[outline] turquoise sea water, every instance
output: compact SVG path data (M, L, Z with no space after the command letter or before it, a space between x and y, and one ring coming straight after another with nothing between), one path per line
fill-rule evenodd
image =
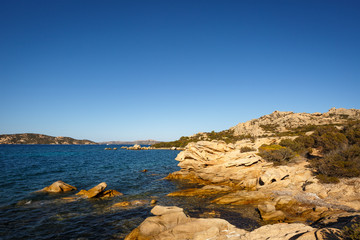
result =
M169 193L188 186L175 182L162 179L170 173L179 170L178 162L174 160L179 151L163 150L150 150L134 151L121 149L118 145L118 150L104 151L105 145L0 145L0 239L121 239L150 215L151 205L145 204L137 207L123 208L113 208L112 205L118 202L136 200L149 201L155 197L160 205L176 205L184 208L191 215L198 216L206 207L213 208L205 205L204 199L184 198L173 198L165 196ZM75 201L68 201L61 198L74 196L76 192L57 194L40 194L35 192L58 180L61 180L80 189L89 189L101 182L107 182L107 189L114 189L123 192L123 196L104 200L92 199L82 199ZM258 224L256 220L243 217L243 212L229 211L222 208L220 217L227 219L236 225L249 228L255 228ZM147 168L146 174L140 171Z

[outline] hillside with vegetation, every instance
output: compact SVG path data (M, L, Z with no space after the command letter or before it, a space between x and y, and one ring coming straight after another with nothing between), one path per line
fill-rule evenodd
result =
M240 140L246 139L250 139L254 140L255 138L281 136L298 136L307 132L314 131L319 126L342 126L348 122L355 121L360 119L360 110L355 109L333 108L324 114L318 113L298 113L274 111L273 113L242 123L230 128L230 129L218 132L202 132L189 136L182 136L179 140L168 142L160 142L151 146L156 148L167 147L185 147L188 143L193 142L204 141L221 140L227 143L234 143Z
M316 176L324 183L339 182L339 178L343 178L360 177L360 120L355 121L351 121L341 126L328 125L324 126L318 126L314 127L314 131L310 132L312 134L301 133L295 139L285 138L281 140L278 144L264 144L259 149L259 155L267 161L272 162L276 165L286 165L299 156L307 158Z
M61 137L63 136L55 137L41 134L25 133L23 134L6 134L0 135L0 144L45 144L66 145L70 145L74 144L77 145L81 145L98 144L94 142L89 140L79 140L68 137Z
M311 114L307 113L280 112L276 111L268 115L239 124L227 130L216 132L199 133L188 137L182 137L178 140L170 142L163 142L152 145L155 147L185 147L190 143L194 143L202 141L222 141L228 144L235 144L239 141L248 139L252 142L259 139L273 139L274 143L268 144L264 144L257 149L255 149L264 160L271 162L276 166L285 165L289 164L300 157L307 159L314 174L320 180L325 183L338 182L340 178L360 177L360 110L354 109L337 109L333 108L324 114L318 113ZM242 152L247 150L243 148Z

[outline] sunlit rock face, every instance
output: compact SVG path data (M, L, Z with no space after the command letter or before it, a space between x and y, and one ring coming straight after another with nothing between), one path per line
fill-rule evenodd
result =
M282 138L270 137L258 138L254 141L246 140L239 141L234 144L227 144L222 141L203 141L188 144L184 151L180 152L176 158L182 170L169 174L168 179L180 179L205 185L201 188L187 189L168 194L171 196L199 196L222 195L213 200L213 203L237 205L251 204L257 207L263 220L272 222L277 221L314 221L333 211L347 211L360 210L360 179L356 178L350 179L343 179L337 184L321 184L308 167L306 159L300 157L297 161L285 166L276 166L262 159L257 153L257 148L263 144L271 144L279 142ZM245 147L255 150L247 152L240 151Z
M77 189L77 188L66 183L60 180L55 182L49 186L46 187L39 191L53 193L67 192L72 191Z

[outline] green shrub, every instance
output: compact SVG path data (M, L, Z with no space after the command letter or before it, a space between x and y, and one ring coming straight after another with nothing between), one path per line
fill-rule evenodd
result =
M349 144L355 144L360 145L360 121L352 121L354 122L350 122L344 129L344 131L343 131L349 142Z
M335 177L331 177L323 174L318 174L317 177L320 181L320 182L325 183L337 183L339 182L339 178Z
M281 137L284 136L296 136L304 134L307 132L313 131L319 126L313 125L304 125L304 126L293 128L287 128L288 131L284 132L280 132L275 134L275 136Z
M314 140L312 137L304 135L302 135L300 136L294 140L288 139L284 139L278 144L284 147L288 147L289 148L293 151L303 156L310 152L311 149L310 149L314 144Z
M345 147L348 143L347 137L336 128L332 126L319 126L311 136L314 140L315 142L314 147L319 147L321 148L323 153L328 153L337 149Z
M247 152L256 151L256 149L252 147L246 146L242 147L241 146L240 152L242 153Z
M313 160L311 164L315 169L319 175L324 175L330 177L334 177L338 178L340 177L344 178L359 177L360 175L360 146L356 145L352 145L342 150L335 151L326 155L322 159Z
M262 145L259 149L259 155L267 161L272 162L276 165L283 165L288 163L291 159L295 157L296 154L289 148L274 144L272 145Z
M221 140L226 142L227 143L234 143L237 141L245 139L250 139L253 137L249 135L234 135L234 130L228 129L230 130L226 130L218 132L213 131L211 132L198 134L190 137L182 137L178 140L169 142L163 142L152 145L152 147L156 148L160 148L167 147L165 148L174 147L185 147L188 143L192 142L196 142L204 140L209 140L207 141L216 140Z
M310 148L314 146L315 141L313 137L305 135L302 135L300 136L293 141L298 142L296 143L300 144L305 148Z
M184 136L179 139L179 140L168 142L163 142L157 143L152 145L152 147L157 148L163 148L180 147L184 147L193 140L189 137L184 137Z
M269 124L265 125L260 125L260 126L264 131L269 132L274 132L276 131L278 126L280 125L277 124Z
M347 227L347 226L343 228L343 234L345 238L345 239L354 240L360 240L360 223L357 223L353 224L349 227Z

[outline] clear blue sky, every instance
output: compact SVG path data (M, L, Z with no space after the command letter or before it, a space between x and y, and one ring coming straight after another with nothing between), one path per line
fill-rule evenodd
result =
M223 130L242 122L268 114L275 110L301 112L325 112L332 107L360 108L360 1L275 0L221 1L204 0L124 1L30 0L18 1L0 0L0 134L33 132L57 136L66 136L97 141L110 140L134 140L143 139L172 140L202 131Z

